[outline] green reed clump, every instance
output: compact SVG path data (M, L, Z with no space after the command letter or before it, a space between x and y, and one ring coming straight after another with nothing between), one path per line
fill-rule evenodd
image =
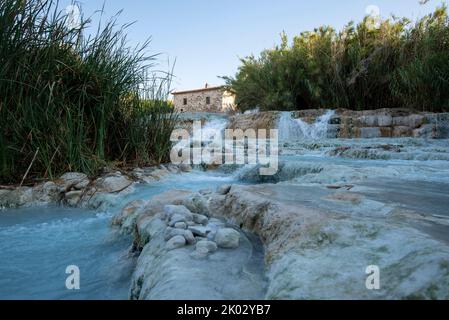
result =
M75 28L69 26L67 16L60 11L57 2L50 0L2 0L0 4L0 182L18 182L32 163L28 178L50 178L67 171L80 171L93 174L110 161L125 165L129 163L138 164L155 163L166 160L169 147L169 132L173 129L176 116L171 109L162 108L169 94L170 76L151 78L150 70L157 57L144 54L149 42L137 48L128 47L126 39L126 27L117 27L115 18L99 27L97 32L90 36L85 36L89 21L83 21ZM145 95L152 95L154 101L150 107L144 105Z
M401 107L429 111L449 111L449 22L446 7L444 6L415 23L405 19L392 18L380 22L374 29L368 16L359 24L349 23L340 33L330 27L321 27L311 32L302 33L289 44L286 36L282 35L282 43L273 49L263 51L259 57L250 56L241 60L242 63L235 77L225 77L228 86L237 93L237 104L242 111L258 107L262 110L294 110L308 108L344 108L361 110L391 107Z

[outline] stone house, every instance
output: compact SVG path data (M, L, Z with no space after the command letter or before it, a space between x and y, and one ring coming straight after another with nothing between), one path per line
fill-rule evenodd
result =
M236 107L235 102L235 96L231 91L226 90L224 86L217 86L211 87L206 84L204 88L184 91L172 92L174 98L173 102L175 110L179 112L204 112L223 113L235 110Z

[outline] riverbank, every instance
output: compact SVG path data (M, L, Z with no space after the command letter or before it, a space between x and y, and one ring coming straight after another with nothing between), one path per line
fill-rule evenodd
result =
M332 111L318 109L293 112L257 112L228 116L221 114L200 113L180 114L176 127L191 130L193 121L201 121L204 130L245 129L279 129L281 141L286 144L283 153L289 154L289 146L294 145L298 148L307 139L314 141L318 139L369 139L390 138L449 139L449 113L414 112L407 109L384 109L365 111L356 111L340 109ZM89 179L85 173L68 173L53 181L48 181L32 187L8 187L0 188L0 206L4 208L55 202L75 206L98 208L105 197L119 196L131 190L134 182L155 182L167 173L192 170L189 166L177 166L169 164L147 168L136 168L125 171L117 171L106 168L97 179ZM390 145L387 139L384 145L375 144L373 139L373 145L368 142L362 146L344 146L334 142L335 147L330 152L345 158L357 153L361 157L381 157L386 153L388 157L407 158L404 148ZM448 158L441 152L439 156L442 160ZM387 153L392 148L396 149L396 153Z
M335 113L320 111L315 122L303 120L299 127L282 126L280 119L271 117L274 126L280 129L279 171L273 176L259 176L259 165L224 166L205 171L200 166L192 168L168 165L132 170L126 173L110 172L88 181L81 174L68 174L52 182L60 188L66 186L59 203L66 204L67 195L84 185L83 193L91 195L74 204L88 227L93 215L107 216L102 221L101 234L94 228L80 228L79 234L96 240L95 249L78 250L77 230L69 236L59 232L56 240L45 236L36 248L30 241L34 236L41 237L53 223L41 214L47 210L47 205L29 208L41 222L36 226L28 226L21 216L22 209L7 209L0 212L0 234L6 246L10 237L19 245L5 249L0 261L14 261L13 256L38 255L46 247L45 277L55 277L60 264L51 254L54 247L70 245L77 254L69 259L73 263L87 259L114 261L117 251L107 249L116 241L124 241L120 253L131 271L116 271L112 261L109 271L127 274L124 280L130 286L126 296L131 299L414 299L449 299L449 257L449 198L445 190L449 190L449 139L401 138L327 139ZM366 287L368 266L377 266L380 271L380 290L371 290ZM205 121L206 126L222 129L231 126L232 122L223 124L223 117L210 115ZM8 284L8 275L15 266L11 264L0 263L0 283ZM99 298L102 293L89 291L94 278L88 277L83 293L88 297ZM90 253L105 251L106 256L86 258ZM53 211L53 219L58 219L63 210L60 206ZM266 118L267 113L237 116ZM72 225L74 216L58 224ZM65 262L67 257L62 248L58 254ZM71 294L64 292L55 297L67 298ZM95 274L89 266L80 271ZM4 286L3 297L12 287ZM29 268L43 268L37 262ZM29 298L33 293L22 287Z
M175 165L170 164L144 168L137 168L127 171L117 171L107 168L103 169L104 173L99 176L94 178L89 178L85 173L69 172L54 181L49 181L30 187L11 186L0 190L0 208L15 208L25 206L32 206L56 204L62 204L69 207L78 207L90 209L98 209L105 205L116 202L116 200L134 191L136 185L140 183L152 183L160 180L165 176L169 174L185 172L191 171L191 167L186 165Z

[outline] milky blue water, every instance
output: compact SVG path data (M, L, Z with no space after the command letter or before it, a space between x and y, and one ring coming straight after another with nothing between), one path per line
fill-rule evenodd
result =
M132 271L133 259L128 256L128 249L131 240L118 234L108 227L111 213L100 213L77 209L56 207L47 207L10 210L0 213L0 299L123 299L127 298L128 280ZM65 281L68 276L65 272L68 265L77 265L80 269L81 289L76 291L66 290Z
M147 185L139 185L134 192L124 197L104 211L95 211L65 208L57 206L26 208L0 211L0 299L127 299L130 281L136 259L128 254L132 240L128 237L119 235L110 225L111 217L129 201L138 199L149 200L154 196L171 189L185 189L189 190L214 189L222 184L249 183L239 173L241 169L233 170L224 168L218 171L206 173L197 171L165 177L162 181ZM328 202L322 200L329 192L328 185L350 182L356 186L354 190L368 199L388 204L389 206L413 210L420 214L449 217L449 161L445 158L449 152L449 141L428 141L390 139L385 141L369 140L342 141L349 146L360 148L377 144L394 143L403 145L400 152L386 152L387 159L358 158L357 154L341 157L329 156L328 152L339 146L341 140L315 144L293 146L285 149L280 161L289 164L283 170L281 182L286 182L284 200L294 199L314 207L320 206L325 209ZM77 291L66 290L65 283L67 275L65 271L68 265L78 265L81 275L81 289ZM436 238L449 242L448 227L429 224L416 226ZM289 191L291 183L301 186ZM378 149L376 154L383 155L384 151ZM321 170L308 170L317 168Z
M137 187L135 192L104 212L100 212L81 209L73 209L56 206L13 209L0 211L0 299L127 299L130 282L135 260L128 252L132 241L130 237L122 236L114 229L110 227L110 221L115 212L129 201L136 199L148 199L157 194L173 188L196 190L207 188L214 188L232 180L220 175L213 177L209 174L198 172L188 174L171 176L162 182L151 185L142 185ZM64 284L68 276L65 272L68 265L77 265L80 270L80 290L69 291Z

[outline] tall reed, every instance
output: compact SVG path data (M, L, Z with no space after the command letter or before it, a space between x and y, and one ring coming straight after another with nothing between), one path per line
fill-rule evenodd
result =
M91 22L88 18L75 28L69 26L68 18L54 0L1 0L0 5L0 182L15 182L20 180L37 152L36 158L30 171L29 178L51 178L66 171L80 171L93 174L109 162L125 165L129 163L156 163L163 160L168 153L169 135L174 126L175 116L172 109L162 108L168 96L170 76L156 77L151 71L156 61L156 56L146 54L149 41L134 49L127 44L126 26L118 26L116 16L105 24L98 26L97 32L89 36L87 30ZM153 94L151 106L146 103L143 91Z

